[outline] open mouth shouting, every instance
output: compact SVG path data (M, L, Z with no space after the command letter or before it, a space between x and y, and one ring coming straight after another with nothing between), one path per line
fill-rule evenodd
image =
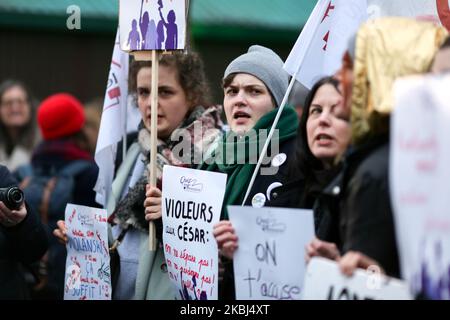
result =
M319 146L329 146L333 141L334 140L333 137L327 134L321 133L316 136L316 140Z
M248 113L240 110L235 112L234 111L233 118L236 125L246 124L251 118L251 115Z

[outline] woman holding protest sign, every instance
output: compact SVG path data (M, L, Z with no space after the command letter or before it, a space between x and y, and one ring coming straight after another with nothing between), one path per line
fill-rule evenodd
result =
M145 199L146 195L153 197L160 196L162 172L163 166L167 164L177 166L192 167L196 159L202 159L202 152L208 149L222 134L220 116L221 108L214 106L209 108L208 89L201 59L195 52L182 53L178 52L170 55L163 55L159 63L158 104L157 188L147 185L147 169L150 151L151 77L152 67L151 62L142 62L134 61L130 69L130 86L136 97L142 120L139 126L138 141L129 147L127 154L117 172L113 184L113 195L108 201L108 212L113 212L109 219L112 226L111 240L119 240L117 250L120 257L120 272L113 293L113 299L175 299L175 293L169 279L162 249L162 227L160 210L156 210L152 203ZM148 223L151 219L156 223L158 245L156 251L148 251ZM186 143L186 138L189 142L190 149L189 157L174 153L174 148L182 142ZM62 220L54 234L61 239L65 239L65 227ZM194 126L202 130L194 130ZM147 205L144 209L144 199Z
M283 69L283 62L278 55L268 48L256 45L250 47L248 52L238 57L229 64L225 71L223 80L224 98L224 107L228 123L231 129L230 133L225 137L213 155L201 168L206 170L222 172L227 174L228 178L222 212L221 220L214 228L214 234L220 251L223 257L222 261L225 269L220 289L219 297L223 299L234 299L234 284L232 262L233 254L237 247L238 240L232 225L228 218L227 205L251 205L255 207L270 206L275 199L271 198L271 190L287 182L288 178L288 160L295 148L295 141L298 125L298 118L294 108L286 107L282 112L270 145L271 150L262 156L264 160L247 198L244 199L261 152L261 148L268 135L288 87L288 75ZM238 150L249 150L241 155ZM237 153L232 152L237 149Z
M37 113L37 120L43 140L33 152L30 164L21 166L13 173L19 182L19 186L23 190L29 206L38 212L50 235L58 220L64 218L64 214L67 203L71 203L96 207L94 187L98 170L93 158L89 152L88 140L84 131L85 117L84 107L76 97L66 93L57 93L46 98L39 106ZM33 299L63 299L66 258L66 250L51 236L48 252L35 267L35 272L38 276L38 282L33 285Z
M283 69L283 63L279 56L270 49L256 45L250 47L247 53L240 56L230 63L225 72L223 82L224 96L224 107L228 123L231 130L200 167L200 169L226 173L228 177L223 206L221 221L214 228L214 233L222 254L225 256L223 265L225 269L223 273L224 279L221 284L219 297L227 299L234 298L234 289L232 263L231 259L234 251L237 246L237 240L232 225L228 220L227 205L240 205L244 201L245 193L255 169L262 145L266 140L278 111L277 106L279 106L288 87L288 75ZM264 164L261 168L245 203L254 207L260 207L271 204L270 190L284 183L288 179L287 164L287 159L294 150L298 124L297 114L293 108L287 106L281 114L276 133L271 141L271 158L265 155ZM147 209L156 211L160 210L161 202L161 193L153 195L149 195L146 200ZM239 150L244 151L240 155Z
M392 88L395 80L402 76L427 72L430 68L433 57L446 34L445 30L432 24L403 18L383 18L362 26L350 43L349 50L344 56L342 69L337 76L340 80L346 108L351 111L352 138L353 150L346 155L343 170L340 176L329 188L334 189L340 198L339 210L335 225L339 233L340 244L336 245L315 239L307 248L307 260L313 256L322 256L339 261L343 272L349 275L358 267L376 266L391 276L399 277L399 265L389 185L389 123L393 102Z

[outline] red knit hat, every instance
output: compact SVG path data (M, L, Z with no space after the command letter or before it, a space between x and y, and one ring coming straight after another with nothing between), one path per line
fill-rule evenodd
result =
M84 124L85 120L85 116L83 107L79 100L70 94L60 93L48 97L41 103L38 109L37 114L38 123L43 137L46 139L51 139L60 138L80 131Z

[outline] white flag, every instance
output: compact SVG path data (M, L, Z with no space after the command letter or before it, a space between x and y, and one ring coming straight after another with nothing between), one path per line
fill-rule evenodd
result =
M398 16L411 17L441 24L450 30L450 0L398 0L394 1L390 0L319 0L309 18L285 63L284 68L292 76L296 75L296 79L308 88L312 87L316 81L324 76L333 75L340 68L343 55L348 46L349 38L356 33L359 27L364 21L384 16Z
M122 51L119 46L119 32L117 32L111 63L104 101L103 110L95 154L95 160L99 168L99 175L94 190L97 192L96 197L96 201L106 207L106 201L111 191L111 186L113 179L117 144L123 137L126 131L126 118L128 87L128 81L129 59L128 54Z
M285 63L284 68L292 76L296 75L296 79L309 89L314 85L314 83L324 76L333 74L340 68L343 53L347 47L348 40L357 30L359 26L367 17L367 4L366 0L319 0L308 20Z

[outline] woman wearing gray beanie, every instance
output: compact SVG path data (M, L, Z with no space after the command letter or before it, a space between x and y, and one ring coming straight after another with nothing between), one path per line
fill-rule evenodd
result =
M234 299L234 284L232 264L232 257L237 245L237 238L231 223L228 219L227 205L241 205L248 187L263 145L272 126L280 105L288 87L289 76L283 69L283 62L277 54L270 49L257 45L249 47L248 52L238 57L229 64L225 71L223 80L224 98L224 108L227 120L231 130L222 140L211 159L202 165L201 169L225 173L228 177L223 206L221 220L214 228L214 233L220 250L225 271L223 275L223 280L219 286L219 299ZM298 126L298 119L295 110L291 107L286 107L283 111L278 124L276 133L271 140L270 151L265 154L263 164L260 169L245 204L255 207L272 206L275 199L270 198L271 190L275 187L283 184L288 180L287 165L287 159L294 150L295 139ZM276 206L284 206L281 202Z

